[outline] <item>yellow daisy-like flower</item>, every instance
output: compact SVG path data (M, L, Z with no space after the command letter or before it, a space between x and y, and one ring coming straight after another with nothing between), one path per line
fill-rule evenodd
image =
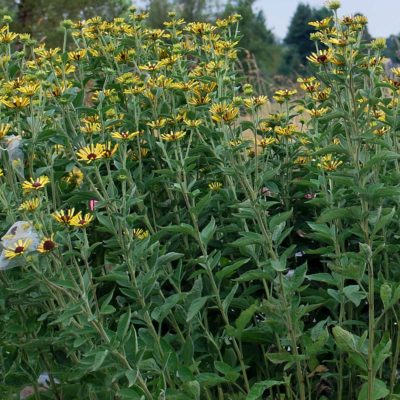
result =
M317 165L327 171L335 171L342 163L343 165L343 161L338 160L334 158L333 158L332 154L327 154L321 158L321 163L320 163Z
M102 144L97 144L95 145L91 144L91 145L83 147L78 150L76 154L79 160L82 161L86 161L87 163L104 158L104 148Z
M323 108L315 109L317 108L311 109L305 109L305 110L311 117L316 118L320 117L326 114L329 110L329 108L327 108L321 107Z
M6 43L6 44L10 43L19 36L17 35L19 34L12 32L5 32L0 34L0 43Z
M175 131L177 132L172 132L160 135L163 141L170 142L177 141L183 138L186 134L186 132L182 131Z
M265 148L272 144L276 143L277 140L275 138L271 137L266 137L262 139L257 144L263 148Z
M139 131L131 132L125 131L127 132L115 132L111 133L111 137L117 140L128 141L132 140L142 133Z
M47 253L53 251L57 246L53 239L54 239L54 235L52 233L51 237L47 237L43 238L39 245L38 244L37 251L40 253Z
M83 183L84 178L84 174L83 173L78 167L74 166L72 170L68 173L68 175L64 178L67 183L72 185L79 186Z
M267 96L254 96L250 98L248 98L243 100L244 105L248 108L257 108L265 104L266 104L267 100L268 100Z
M22 185L23 190L27 192L29 192L35 190L39 190L41 189L50 182L49 178L48 177L43 175L35 179L31 178L30 177L30 181L24 181Z
M212 105L211 104L210 111L212 119L216 122L222 122L227 123L231 122L237 118L239 114L239 108L234 106L233 104L229 104L225 102L220 102L222 103L216 103Z
M192 128L197 127L201 125L203 121L202 119L190 119L184 118L184 122L187 126Z
M11 125L7 123L4 123L0 124L0 139L1 139L8 133L11 128Z
M331 51L329 50L321 50L316 53L314 51L310 56L306 57L311 63L315 64L319 64L321 65L329 63L333 61L333 56Z
M134 237L140 240L142 240L148 237L149 236L149 232L150 231L139 228L134 228L136 229L133 229L132 233Z
M101 124L97 122L85 122L85 126L80 129L83 132L87 134L90 134L97 133L101 132Z
M75 209L73 208L65 211L64 210L56 211L50 215L58 222L58 223L69 226L72 219L76 216L75 213Z
M281 89L283 90L279 90L275 91L275 96L282 97L285 99L288 99L294 95L297 94L297 90L293 89L294 90L285 89Z
M84 215L83 216L81 212L79 212L70 220L69 225L72 226L82 228L84 228L91 223L91 222L94 218L95 217L91 214L87 213Z
M23 108L27 107L30 103L30 99L26 97L21 97L15 96L10 99L12 100L1 99L0 102L7 106L9 108Z
M308 25L313 26L315 29L320 30L325 29L328 27L329 27L331 20L332 22L332 17L327 17L320 21L317 21L309 22Z
M221 182L215 181L210 183L209 182L208 186L211 191L215 191L216 192L220 190L223 186L223 184Z
M40 83L32 83L34 84L29 84L21 87L19 88L18 89L19 92L27 96L27 97L31 97L35 95L38 91L40 88Z
M283 127L281 126L276 126L274 130L276 134L284 136L291 136L295 133L296 129L296 127L294 124L290 124L288 125Z
M16 242L13 247L7 248L4 250L4 254L7 259L12 259L16 257L21 256L26 252L30 245L31 245L32 241L28 239L24 240L21 239Z
M24 201L19 207L18 210L22 211L31 212L35 211L39 206L40 204L40 200L37 198L32 198L34 199Z
M108 143L102 145L103 149L103 158L112 158L115 154L117 151L119 147L119 145L117 144L113 146L114 145L110 142L106 142Z
M0 177L4 175L4 173L2 168L0 168Z
M68 52L68 56L69 60L78 61L82 60L86 55L87 54L87 50L86 49L82 49L80 50L79 50Z
M167 121L167 119L163 118L159 118L159 119L147 123L148 126L154 129L158 129L164 127L166 125Z

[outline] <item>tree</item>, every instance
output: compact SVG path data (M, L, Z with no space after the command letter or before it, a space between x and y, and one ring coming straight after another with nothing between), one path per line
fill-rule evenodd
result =
M50 45L56 45L60 43L62 34L58 29L60 22L65 19L86 19L98 15L108 19L118 16L129 8L130 0L31 0L0 0L0 11L3 15L8 14L15 18L11 28L18 32L30 33L32 37L41 40L46 39L46 43Z
M267 28L265 16L262 11L255 13L253 7L255 0L235 0L228 3L225 9L225 15L230 15L236 13L240 14L242 18L239 25L240 32L243 37L240 46L254 55L258 65L264 76L269 76L275 72L280 62L280 47L277 43L273 33Z
M310 39L310 34L316 30L307 23L313 21L320 20L331 15L331 11L324 7L319 9L312 8L307 4L300 3L298 6L291 20L287 34L284 40L284 43L287 47L285 51L284 61L282 66L281 71L285 73L289 73L295 71L299 71L306 62L306 58L311 52L315 50L314 43Z

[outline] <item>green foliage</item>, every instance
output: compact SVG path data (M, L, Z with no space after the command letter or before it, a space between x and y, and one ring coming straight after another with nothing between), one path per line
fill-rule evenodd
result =
M320 38L326 47L309 58L315 75L301 82L302 95L291 101L296 91L277 91L278 112L266 111L266 96L254 96L250 87L239 85L236 45L239 40L239 17L234 15L215 23L186 23L171 14L163 30L147 28L145 12L131 10L124 18L108 22L98 18L66 26L63 47L38 46L13 32L6 23L0 32L0 142L0 398L30 397L39 399L252 400L260 399L299 400L330 398L352 400L395 399L400 396L397 369L400 360L399 307L400 144L399 139L399 70L392 71L396 79L386 79L381 61L383 42L364 43L365 19L328 20L329 29L321 28Z

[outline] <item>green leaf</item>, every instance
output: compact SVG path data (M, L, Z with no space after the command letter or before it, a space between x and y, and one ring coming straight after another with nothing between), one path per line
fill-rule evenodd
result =
M271 231L275 231L273 230L279 225L285 222L292 216L293 212L293 210L291 210L273 216L273 217L270 218L269 223L269 227Z
M338 208L334 209L329 209L324 211L317 220L317 224L322 224L328 222L330 222L336 219L340 219L344 218L348 219L351 214L349 213L349 209L345 208Z
M380 288L380 296L383 303L385 309L387 309L389 307L392 297L392 289L390 285L386 282L382 284Z
M357 347L357 337L350 332L344 329L339 326L335 326L332 331L336 343L339 348L344 351L356 351Z
M265 390L266 390L272 387L284 384L285 382L281 381L271 380L266 380L264 381L258 382L253 385L250 390L246 398L246 400L259 400L263 395Z
M238 261L232 264L226 266L221 270L216 273L216 275L217 279L221 281L225 278L229 277L237 270L242 266L250 261L250 257L246 259L238 260Z
M261 244L265 241L262 235L254 232L241 232L242 237L231 243L232 246L239 247L256 244Z
M200 234L201 239L203 243L207 246L209 242L212 238L215 233L216 229L215 219L212 216L211 219L209 223L203 229Z
M250 307L245 310L241 312L240 316L236 319L235 324L237 328L240 332L243 331L251 320L253 316L258 309L258 304L252 304Z
M188 235L194 237L196 237L196 234L194 229L193 226L183 223L179 225L171 225L164 228L162 229L165 231L173 233L180 233Z
M118 323L117 330L117 336L120 341L123 341L128 331L130 323L131 317L131 312L129 307L128 311L120 316Z
M104 350L96 353L94 361L92 367L91 371L97 371L102 365L104 361L108 354L108 350Z
M343 288L343 291L346 297L357 307L359 306L361 302L366 296L360 289L359 285L350 285Z
M198 382L203 386L210 387L214 386L227 382L226 378L220 376L214 373L210 373L204 372L206 373L201 373L196 376Z
M188 311L187 314L186 322L190 322L193 318L204 306L208 300L211 296L204 296L206 297L201 297L196 299L191 303Z
M389 395L390 392L387 387L385 382L376 378L374 380L373 390L371 398L371 400L377 400L382 399ZM358 396L358 400L365 400L369 398L368 395L368 382L365 382L362 386Z
M225 313L227 313L229 307L234 297L239 286L238 284L235 284L229 293L225 298L222 303L222 306Z

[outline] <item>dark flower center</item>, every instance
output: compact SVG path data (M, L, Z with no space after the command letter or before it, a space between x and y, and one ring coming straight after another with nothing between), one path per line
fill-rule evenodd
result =
M90 153L90 155L89 153L87 157L88 159L89 160L93 160L97 158L97 155L94 153Z
M55 247L55 243L51 240L47 240L45 241L44 241L43 245L43 249L47 251L51 251Z
M33 183L32 182L32 187L37 188L43 185L38 181L37 181Z
M14 251L14 253L18 254L23 253L25 249L24 250L24 246L17 246Z

